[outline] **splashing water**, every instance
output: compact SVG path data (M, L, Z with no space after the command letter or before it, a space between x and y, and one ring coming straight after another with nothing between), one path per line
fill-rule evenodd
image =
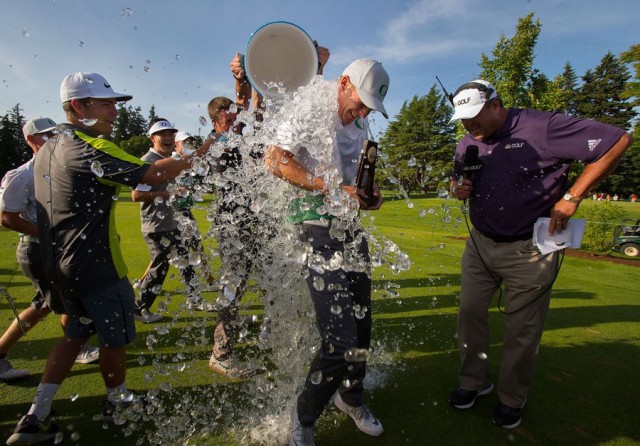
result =
M181 331L177 340L169 335L176 327L173 321L157 329L144 340L150 353L142 359L146 365L151 358L152 368L144 377L157 388L150 390L152 404L117 421L130 432L143 421L154 425L143 432L138 444L190 444L191 440L221 432L230 433L241 444L283 444L288 434L290 409L302 387L308 366L320 343L306 280L309 268L319 271L368 271L372 264L361 257L354 248L364 238L369 244L374 266L386 265L394 274L409 269L411 261L392 241L372 234L373 227L361 232L351 246L327 260L312 253L310 246L298 241L299 228L287 222L288 204L300 196L300 191L266 171L261 152L278 139L281 122L306 128L309 156L317 161L316 173L324 179L329 191L324 197L323 209L338 217L331 227L331 235L341 240L363 228L357 204L341 187L342 172L333 164L337 97L335 84L316 77L310 85L276 100L268 98L263 121L257 123L251 112L239 111L238 121L245 123L244 136L229 134L228 141L217 141L206 156L192 160L191 167L175 180L176 185L190 177L199 179L198 185L190 192L197 197L212 188L218 189L218 199L208 205L196 204L206 211L210 227L206 234L199 233L192 220L176 213L183 244L189 246L189 241L201 236L203 249L199 251L189 248L190 253L182 259L176 254L174 265L191 265L203 271L195 283L185 284L184 295L200 293L220 309L245 302L238 299L251 286L263 303L262 323L255 331L238 321L237 331L247 347L237 348L239 358L258 374L237 385L218 383L184 392L185 372L201 374L209 371L188 362L190 356L168 360L155 352L165 346L211 350L214 318L195 318ZM384 384L392 360L383 343L377 343L375 350L355 349L347 352L349 362L368 362L366 389ZM331 311L338 316L363 318L370 309L363 307L343 308L335 304ZM243 161L225 170L216 168L228 152L236 149ZM205 281L207 265L213 265L220 252L226 253L222 266L215 272L216 282ZM172 203L184 197L178 188L169 188ZM327 285L317 276L311 286L322 291ZM324 378L320 374L310 377L313 384L320 384ZM208 126L208 120L200 116L200 125ZM210 289L221 290L211 299ZM159 302L158 308L166 308L166 303Z
M87 127L90 127L95 125L98 121L98 119L79 119L80 122Z

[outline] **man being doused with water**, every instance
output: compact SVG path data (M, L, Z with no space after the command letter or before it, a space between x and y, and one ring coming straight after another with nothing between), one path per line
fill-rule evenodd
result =
M359 227L358 210L377 210L382 204L382 198L375 184L371 198L354 186L358 158L368 130L367 116L374 109L387 117L383 102L389 86L389 75L379 62L367 59L359 59L349 65L336 83L316 77L310 85L298 91L271 120L277 127L274 144L267 151L265 159L269 171L302 190L291 202L289 219L298 228L300 241L311 248L307 282L315 310L316 321L321 337L321 345L313 359L302 390L291 413L291 430L290 445L314 445L314 424L335 393L335 406L352 417L360 430L372 436L380 436L384 428L363 402L363 387L371 335L371 287L369 251L364 232Z

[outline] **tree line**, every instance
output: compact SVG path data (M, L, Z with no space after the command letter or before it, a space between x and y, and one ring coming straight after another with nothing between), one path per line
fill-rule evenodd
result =
M501 34L491 55L481 54L479 78L486 79L496 87L506 107L518 107L561 112L573 116L597 120L631 131L635 140L615 171L598 189L625 197L640 191L640 128L637 124L635 108L640 104L640 44L634 45L619 56L609 53L603 56L598 66L579 77L568 61L562 72L551 79L534 67L534 51L541 28L540 22L533 13L519 19L512 38ZM453 111L447 97L434 82L426 95L405 100L398 114L390 122L380 141L380 159L378 179L382 186L391 189L401 188L407 195L413 192L423 193L446 188L453 168L453 156L456 143L465 133L461 125L448 123ZM118 107L118 115L111 138L125 150L135 156L141 156L149 149L149 141L146 135L147 124L157 116L153 105L145 119L140 108L120 103ZM31 158L31 151L22 137L21 129L25 121L18 103L0 119L0 176ZM577 176L584 167L577 162L572 171L573 178Z

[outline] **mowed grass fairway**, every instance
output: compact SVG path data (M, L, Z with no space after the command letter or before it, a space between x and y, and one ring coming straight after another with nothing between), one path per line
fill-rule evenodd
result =
M431 198L402 199L391 196L380 211L372 212L365 220L373 217L374 234L393 240L413 260L411 270L396 275L383 265L374 273L373 338L383 340L384 352L393 358L386 382L369 393L366 400L387 430L381 438L370 438L357 431L351 420L332 410L325 414L318 425L317 445L624 445L640 444L640 418L637 407L640 397L638 379L640 360L640 267L567 256L556 281L534 381L520 427L510 431L493 426L489 417L498 401L496 393L478 399L475 407L467 411L456 411L447 404L448 395L457 385L458 354L455 336L460 267L466 229L458 202ZM158 337L157 324L137 324L138 336L128 350L128 386L133 389L158 388L163 380L146 378L158 358L169 372L164 378L173 388L195 393L213 387L215 392L241 385L212 374L207 367L210 346L163 342L150 349L147 344L150 335ZM53 408L61 417L59 424L66 437L61 444L122 445L148 444L139 441L144 425L131 433L123 433L124 425L105 428L91 418L100 412L105 390L97 365L76 365L58 392ZM51 346L60 337L59 318L50 315L17 344L9 356L15 367L30 369L32 377L10 384L0 384L0 442L6 441L20 416L28 410ZM141 277L147 265L148 252L139 229L139 206L122 193L117 207L117 223L131 280ZM23 277L14 256L18 236L13 232L0 228L0 283L13 296L19 311L29 305L33 292L30 282ZM170 335L179 342L182 329L203 329L210 338L216 313L197 313L189 317L180 317L170 327ZM487 355L496 381L500 356L502 317L495 301L490 313L493 345ZM188 444L240 444L221 431L208 438L193 437ZM0 301L0 330L4 331L14 316L3 296ZM260 314L261 301L253 295L243 299L244 313ZM176 295L182 286L174 268L163 288ZM630 218L640 218L640 203L621 203ZM203 210L197 212L203 234L209 226ZM178 296L168 304L169 313L178 307ZM179 361L171 362L181 352Z

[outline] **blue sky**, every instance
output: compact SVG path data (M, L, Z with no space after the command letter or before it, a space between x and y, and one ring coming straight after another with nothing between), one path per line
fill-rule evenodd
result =
M640 16L640 2L633 0L475 0L353 1L259 0L226 2L217 0L128 0L124 1L62 0L6 0L0 20L0 113L4 114L19 101L26 117L48 116L59 122L65 121L59 98L59 84L65 76L75 71L93 71L104 75L118 92L126 92L134 96L130 104L141 107L145 118L152 103L158 114L169 119L182 129L199 133L199 117L206 114L206 105L211 98L221 95L233 97L233 83L228 64L236 52L243 52L251 33L267 22L285 19L298 25L331 51L331 57L324 76L335 80L352 59L367 57L381 60L392 78L385 104L392 119L404 102L414 96L426 94L438 75L450 91L476 76L481 53L490 54L501 33L511 38L518 18L534 11L543 25L536 49L535 67L551 78L561 72L566 61L571 62L579 76L596 66L609 50L617 55L640 41L637 21ZM381 115L373 114L374 128L383 129L386 123Z

